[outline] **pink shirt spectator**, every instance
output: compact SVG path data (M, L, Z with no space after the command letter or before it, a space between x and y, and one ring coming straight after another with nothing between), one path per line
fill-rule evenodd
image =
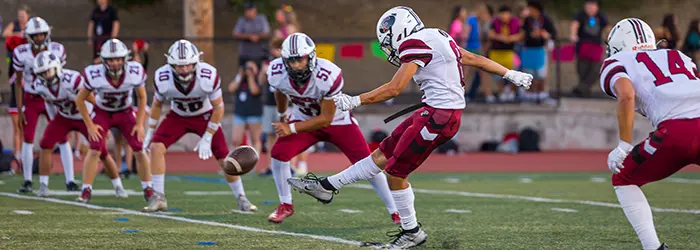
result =
M456 44L463 44L465 41L465 36L463 26L463 22L459 19L454 19L450 26L449 35L455 40Z

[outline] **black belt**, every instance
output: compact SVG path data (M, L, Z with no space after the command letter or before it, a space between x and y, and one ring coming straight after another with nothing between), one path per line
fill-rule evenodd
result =
M399 117L419 109L428 105L422 102L421 103L415 104L408 107L399 111L384 119L384 123L388 123L393 120Z

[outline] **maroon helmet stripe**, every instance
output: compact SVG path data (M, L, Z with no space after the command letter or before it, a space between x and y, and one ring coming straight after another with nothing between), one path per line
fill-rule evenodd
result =
M635 29L635 35L636 33L639 40L639 42L643 43L647 41L646 40L643 34L641 26L637 19L630 19Z
M40 24L37 18L34 19L35 28L38 29L40 28Z
M110 51L113 53L117 52L116 51L116 43L114 41L110 41Z
M291 50L290 54L293 55L297 54L297 45L296 41L297 39L297 35L292 35L292 38L290 39L291 45Z
M185 55L184 50L185 47L183 42L180 42L179 45L179 59L183 60L185 59Z

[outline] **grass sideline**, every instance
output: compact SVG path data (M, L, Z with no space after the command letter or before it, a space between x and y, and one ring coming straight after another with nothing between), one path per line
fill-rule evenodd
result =
M529 249L533 248L556 249L637 249L641 247L634 232L619 208L575 203L553 203L507 198L511 196L483 197L459 196L445 191L524 196L564 200L581 200L617 204L607 174L577 173L568 174L499 173L495 174L417 174L409 179L415 189L442 191L437 193L416 192L417 217L429 234L429 242L420 249ZM145 248L185 249L217 247L227 249L352 249L351 245L303 237L254 232L131 214L116 214L114 209L88 209L36 200L19 199L2 196L0 200L0 214L4 215L0 233L0 249L23 249L31 247L44 249ZM243 178L248 196L261 210L254 215L231 213L236 204L226 185L218 183L221 176L211 175L175 176L166 182L168 202L173 211L169 216L269 230L336 237L352 241L386 241L385 232L396 229L379 199L369 188L344 188L331 205L323 205L308 197L295 194L295 214L280 225L267 223L266 217L277 205L277 195L272 179L250 175ZM655 221L660 238L674 249L700 249L700 240L697 236L700 215L675 212L655 212ZM700 210L698 184L694 181L668 182L649 184L644 189L653 207L687 210ZM146 203L139 194L123 200L110 196L93 196L92 205L130 210L139 210ZM1 176L0 192L13 193L22 181L20 176ZM51 176L51 189L64 190L63 176ZM681 173L673 176L682 180L700 179L699 173ZM109 181L100 176L94 189L112 189ZM123 180L127 189L140 190L138 179ZM197 241L216 241L218 246L198 246ZM56 196L57 199L72 201L77 195ZM26 210L34 212L28 215L14 214L13 210ZM139 233L121 233L122 229L136 229ZM112 222L117 217L129 218L127 222ZM361 211L357 213L344 213L343 209ZM531 182L522 182L521 178L529 178ZM592 180L603 177L603 182Z

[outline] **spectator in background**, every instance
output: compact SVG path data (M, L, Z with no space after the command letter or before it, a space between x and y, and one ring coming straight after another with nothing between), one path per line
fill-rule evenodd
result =
M465 44L469 33L466 29L467 25L465 24L468 14L466 8L460 5L454 7L450 21L450 24L448 28L450 37L451 36L457 45L461 45Z
M109 0L96 0L97 5L90 14L90 18L87 29L88 45L92 47L93 51L93 63L100 63L99 52L103 43L107 40L118 37L120 28L120 24L117 9L109 5Z
M234 115L232 135L234 147L241 146L246 132L249 132L248 142L260 153L261 147L261 126L263 110L262 93L258 77L259 70L256 62L252 61L247 61L240 69L238 74L228 87L228 91L234 94L235 101L234 106Z
M514 49L515 43L522 40L523 34L520 27L520 22L518 18L512 15L511 9L506 4L499 9L498 18L494 19L489 31L488 36L491 41L491 45L489 50L488 57L492 60L500 64L509 69L515 69L515 54ZM503 83L503 91L501 92L500 99L502 102L506 102L515 100L515 93L512 88L513 84L508 84L499 76L494 76L494 81Z
M276 19L278 23L278 28L274 31L273 40L276 39L284 40L288 35L298 32L301 28L297 20L297 17L291 5L282 5L281 8L276 11ZM274 48L270 49L274 51Z
M682 41L680 41L680 31L678 28L678 20L674 14L669 13L664 16L661 27L654 30L657 41L663 41L656 47L660 48L673 49L679 49L678 43Z
M468 36L465 48L472 53L480 55L487 55L488 47L488 31L491 25L493 13L493 8L485 4L479 7L476 12L467 18L467 30ZM471 100L475 99L480 86L486 99L486 103L494 103L496 99L493 94L491 86L489 82L489 75L484 71L474 69L470 67L469 73L474 75L470 88L467 94L467 98Z
M244 67L247 61L254 61L259 68L262 61L266 59L266 49L265 42L270 36L270 26L265 16L258 13L255 5L251 3L246 3L244 6L244 16L238 19L233 32L233 37L240 40L238 48L239 63L239 67Z
M15 93L15 85L14 87L15 79L15 71L13 65L13 56L12 54L15 47L27 43L26 39L24 36L23 32L30 17L30 8L26 5L21 5L17 12L17 19L5 26L2 35L5 40L5 45L7 53L6 56L6 61L8 65L8 74L11 91L10 93ZM13 153L16 155L19 151L21 144L23 140L22 135L19 131L16 98L14 94L11 94L8 112L10 115L13 122Z
M533 101L550 104L555 102L550 98L546 82L548 70L547 55L547 45L549 41L556 38L556 30L552 21L544 12L543 8L540 2L536 0L529 0L527 4L528 16L523 20L524 46L521 52L521 70L534 76L533 84L529 92L524 92L523 101Z
M599 79L599 74L604 48L602 44L603 39L610 29L610 25L606 16L599 11L598 0L585 0L584 9L575 14L571 24L571 42L576 43L577 59L577 71L579 78L579 82L573 93L575 96L582 97L590 96L591 90L591 86L596 84Z
M685 39L683 41L683 52L691 58L697 64L698 52L700 52L700 19L693 19L690 23Z
M147 71L148 73L148 51L151 43L146 40L142 39L137 39L139 40L135 40L132 44L132 60L141 63L146 73Z

